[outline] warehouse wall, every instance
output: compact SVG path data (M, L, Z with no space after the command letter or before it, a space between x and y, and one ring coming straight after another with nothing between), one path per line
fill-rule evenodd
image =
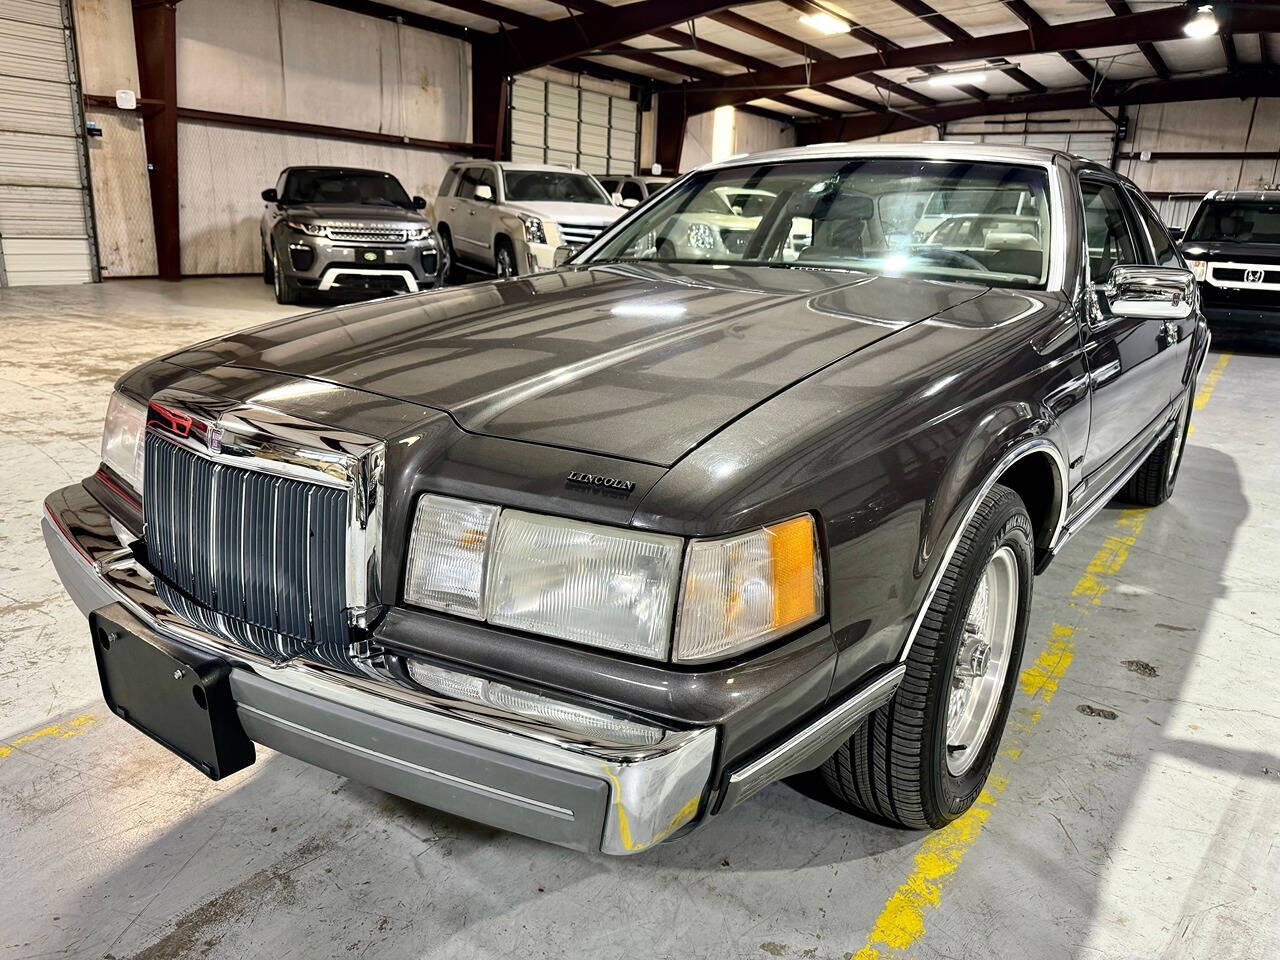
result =
M87 140L101 273L105 277L149 275L156 273L156 256L142 120L138 112L96 107L85 110L86 121L98 124L104 135ZM111 95L122 88L137 92L139 87L130 0L74 0L73 6L82 92L89 94Z
M796 145L795 129L792 125L783 123L734 109L730 155L741 153L752 153ZM690 117L687 122L681 157L681 172L687 171L712 160L712 146L715 112L708 112Z
M188 0L177 8L178 97L181 107L318 124L425 139L457 141L470 140L470 46L460 41L302 0ZM180 225L184 274L253 272L260 269L259 219L264 208L259 191L274 184L281 167L298 163L350 164L383 169L399 177L409 192L433 198L447 166L462 155L412 148L256 130L185 119L179 125Z

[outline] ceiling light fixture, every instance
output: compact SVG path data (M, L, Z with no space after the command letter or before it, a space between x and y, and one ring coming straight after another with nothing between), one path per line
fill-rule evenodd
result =
M1195 39L1204 39L1216 35L1219 31L1219 24L1212 4L1205 4L1197 7L1194 13L1184 26L1184 33L1189 37Z
M802 15L798 18L800 23L827 36L842 34L850 32L850 24L836 16L823 12Z
M932 86L954 86L984 83L990 71L984 70L968 70L966 71L942 72L926 76L923 81Z

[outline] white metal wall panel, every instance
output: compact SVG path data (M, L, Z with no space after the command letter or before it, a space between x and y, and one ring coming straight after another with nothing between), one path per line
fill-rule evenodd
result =
M0 275L7 285L89 282L94 278L94 258L86 216L86 171L74 73L68 62L68 38L64 26L64 10L59 0L0 0Z
M1011 145L1038 146L1062 150L1093 160L1106 166L1111 164L1114 134L1109 131L1095 131L1069 132L981 133L960 131L948 132L946 140Z

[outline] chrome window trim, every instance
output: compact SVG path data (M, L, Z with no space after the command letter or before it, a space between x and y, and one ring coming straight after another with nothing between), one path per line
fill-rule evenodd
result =
M377 438L318 424L257 404L206 397L183 391L161 390L150 403L192 418L186 437L156 426L149 411L147 430L216 465L230 466L347 491L349 495L346 531L346 607L350 624L366 628L383 606L379 593L383 520L385 443ZM216 425L221 430L219 448L216 452L209 447L210 428Z
M1040 452L1048 454L1055 466L1058 515L1048 548L1051 553L1055 552L1067 522L1068 471L1062 455L1055 444L1045 437L1036 437L1018 444L1001 457L987 475L982 485L972 499L939 562L924 598L915 616L898 660L905 662L953 556L970 522L987 494L1005 472L1017 462L1029 455Z

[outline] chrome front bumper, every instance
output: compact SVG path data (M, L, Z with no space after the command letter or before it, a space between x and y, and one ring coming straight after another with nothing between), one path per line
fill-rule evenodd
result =
M154 633L224 658L232 665L231 688L241 723L251 739L265 746L435 808L512 831L578 849L615 854L639 853L678 832L704 815L716 744L715 729L665 730L655 746L637 747L585 742L581 734L428 693L378 677L350 674L323 663L297 658L276 662L185 620L161 601L148 571L125 549L106 509L78 483L48 496L42 525L48 551L68 593L85 615L97 609L142 638Z

